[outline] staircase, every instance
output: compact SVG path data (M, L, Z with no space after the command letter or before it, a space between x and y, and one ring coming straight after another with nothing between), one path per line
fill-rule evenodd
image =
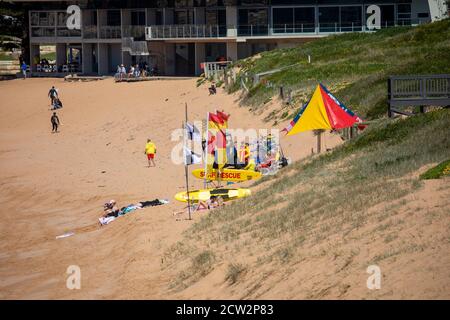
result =
M129 55L138 56L144 56L149 55L148 47L146 41L134 41L134 38L130 37L124 37L122 41L122 51L124 52L128 52L131 54Z

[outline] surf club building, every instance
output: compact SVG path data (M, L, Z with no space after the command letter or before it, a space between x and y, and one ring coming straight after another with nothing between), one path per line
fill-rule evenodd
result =
M88 75L107 75L115 73L118 65L123 64L127 67L145 60L151 66L156 65L160 75L189 76L202 74L202 63L244 58L263 51L294 46L321 37L348 32L369 32L366 22L371 13L367 13L370 5L377 5L380 10L380 28L402 25L417 25L441 18L446 10L445 0L266 0L147 0L111 1L86 0L72 1L30 0L25 2L28 9L30 46L29 59L33 73L44 72L40 57L41 47L48 45L56 46L56 61L51 70L58 73L76 72ZM67 20L72 15L66 11L71 4L80 7L80 29L67 28Z

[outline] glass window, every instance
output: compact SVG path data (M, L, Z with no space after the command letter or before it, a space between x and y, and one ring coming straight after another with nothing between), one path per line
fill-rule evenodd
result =
M293 32L294 14L294 9L292 8L274 8L272 12L273 16L273 32L276 33L280 33Z
M193 24L194 22L194 14L193 10L176 10L175 13L175 24L182 24L180 25L187 24Z
M340 8L341 10L341 31L361 31L362 27L362 7L360 6L345 6Z
M110 26L120 26L121 24L121 15L120 10L108 10L107 13L107 25Z
M143 11L132 11L131 14L131 25L145 25L145 12Z
M31 13L30 22L32 26L38 26L39 24L39 13L37 12L33 12Z
M398 4L397 9L397 16L398 24L401 25L410 25L411 23L411 4Z
M339 7L319 7L319 16L320 32L334 32L338 31L339 25Z
M315 8L313 7L307 7L303 8L295 8L294 13L295 32L314 32L315 30Z
M267 9L240 9L238 15L238 19L239 25L238 30L238 34L243 36L248 35L267 35L268 31L268 13Z

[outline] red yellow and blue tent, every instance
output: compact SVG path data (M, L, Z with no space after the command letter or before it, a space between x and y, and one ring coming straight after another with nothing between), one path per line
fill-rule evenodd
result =
M293 135L302 132L312 130L323 129L327 130L347 128L352 126L356 123L362 122L362 120L342 103L323 85L319 84L310 100L302 107L300 111L283 131L284 131L289 135Z

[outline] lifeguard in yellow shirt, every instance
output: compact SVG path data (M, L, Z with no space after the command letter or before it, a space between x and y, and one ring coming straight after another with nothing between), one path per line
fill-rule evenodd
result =
M147 156L149 167L154 166L156 166L154 160L156 152L156 148L155 144L150 140L152 139L148 139L145 148L145 152L144 152Z

